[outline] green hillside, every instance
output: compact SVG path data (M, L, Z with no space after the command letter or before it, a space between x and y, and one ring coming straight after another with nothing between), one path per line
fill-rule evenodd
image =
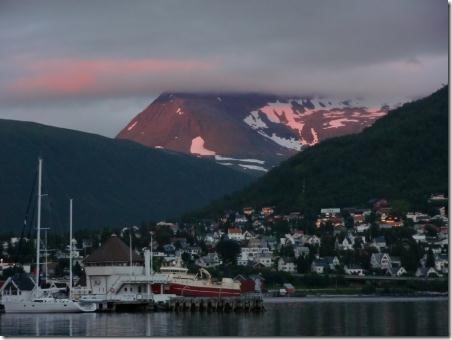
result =
M447 193L448 189L448 85L426 98L409 103L393 111L359 134L330 139L299 153L276 168L242 191L215 202L202 211L200 215L213 215L226 209L253 206L273 205L283 211L298 210L317 212L322 207L342 207L365 204L371 199L384 197L391 200L405 200L413 208L422 204L430 193L438 192Z
M213 199L243 187L252 180L249 176L232 170L208 160L203 160L180 154L146 148L133 142L111 139L91 134L32 123L7 120L0 120L0 230L10 229L21 230L29 195L31 190L39 156L44 159L44 193L49 194L43 198L43 225L58 228L67 226L68 198L74 197L74 227L78 228L128 225L142 221L173 217L190 210L202 207Z

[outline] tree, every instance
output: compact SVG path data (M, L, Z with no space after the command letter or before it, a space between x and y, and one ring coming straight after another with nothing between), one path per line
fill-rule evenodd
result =
M433 267L434 269L435 265L435 260L433 252L431 248L430 247L427 253L426 264L425 264L427 268Z
M77 261L73 267L73 274L79 277L81 277L82 273L82 269L79 263Z
M289 245L283 246L281 246L280 251L280 255L283 257L294 257L294 250L292 245L290 243Z
M419 263L419 252L418 247L415 241L411 240L402 241L401 254L400 253L402 265L407 271L415 272L418 267Z
M380 235L380 229L378 223L374 222L372 222L370 228L370 232L372 239Z
M186 265L191 262L191 255L189 253L185 252L183 252L181 256L181 258L185 264Z
M69 260L67 259L59 259L55 268L55 275L56 277L60 277L64 276L65 272L65 269L69 267Z
M322 237L319 252L321 257L327 256L331 256L335 255L335 239L333 235L329 235L327 234Z
M404 200L395 200L391 202L391 204L392 210L396 216L401 217L405 217L408 211L410 211L410 204L408 201Z
M309 256L299 256L296 262L297 266L297 272L300 273L309 273L311 268L312 258L311 260Z
M425 228L426 231L426 235L430 237L436 237L437 235L437 228L435 226L431 225L427 225Z
M237 257L239 256L241 249L239 243L236 241L228 239L222 239L217 243L216 247L216 251L222 260L224 265L231 264L236 264Z
M160 246L162 246L169 243L172 236L173 236L173 232L172 231L169 227L165 226L156 229L154 236Z
M22 267L14 266L15 267L10 267L3 270L2 274L2 278L5 280L9 277L13 276L17 273L23 273L23 269Z

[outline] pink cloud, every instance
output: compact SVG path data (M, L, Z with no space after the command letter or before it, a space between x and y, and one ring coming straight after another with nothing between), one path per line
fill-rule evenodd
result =
M199 60L153 59L103 59L53 59L30 62L22 62L20 66L25 71L24 75L15 80L7 86L8 94L18 98L50 98L112 94L134 91L144 91L163 78L170 78L184 77L201 72L207 72L215 68L213 63Z

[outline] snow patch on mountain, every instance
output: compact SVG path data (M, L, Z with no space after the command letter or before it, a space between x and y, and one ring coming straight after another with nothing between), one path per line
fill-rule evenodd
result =
M298 151L300 151L302 147L301 141L293 138L288 139L286 138L280 137L274 134L274 133L270 136L265 133L261 131L257 132L264 137L269 139L273 141L277 144L286 148Z
M190 149L190 153L205 156L213 156L216 154L215 151L209 150L204 147L205 141L204 143L204 139L200 136L193 138L192 140Z
M252 163L263 164L265 163L265 161L254 159L243 159L227 157L224 157L220 155L215 155L215 160L220 161L235 161Z
M254 165L251 165L239 164L240 167L248 169L261 171L265 172L269 171L263 167Z
M330 133L326 133L326 130L346 127L351 123L358 123L362 126L370 125L377 119L385 115L390 106L379 106L374 103L367 103L362 99L358 98L352 99L346 99L318 97L314 98L295 98L283 99L269 102L258 109L250 112L243 120L246 124L262 136L271 140L277 144L286 148L298 151L304 146L311 146L319 143L321 138L324 138L325 133L330 137ZM286 135L281 128L286 128L288 132Z
M327 129L343 127L345 126L344 122L359 122L359 120L353 119L343 118L339 118L341 119L337 119L329 121L327 126L324 128Z
M257 111L252 111L248 116L244 118L244 122L252 128L256 130L257 129L261 128L263 129L267 129L268 127L265 123L259 116L259 112Z
M284 124L297 131L301 136L301 131L303 130L304 124L300 120L299 114L294 111L291 103L284 103L277 101L273 103L268 103L268 105L259 109L263 112L268 116L269 120L275 123L282 123L282 120L285 120Z
M130 125L127 129L127 131L131 131L138 123L138 121L136 121Z

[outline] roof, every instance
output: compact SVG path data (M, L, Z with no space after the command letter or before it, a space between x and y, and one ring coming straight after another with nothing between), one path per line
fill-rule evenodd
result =
M115 263L130 263L130 248L119 238L114 234L107 240L106 240L102 246L96 250L84 260L85 264ZM143 262L143 258L139 255L132 251L132 262Z
M234 228L229 228L228 230L228 234L240 234L242 233L240 228L232 227Z
M328 266L328 264L326 260L324 259L316 259L313 261L313 265L319 267L324 267Z
M327 261L325 262L329 264L333 263L333 261L338 257L334 256L327 256L323 258L325 259L323 260Z

